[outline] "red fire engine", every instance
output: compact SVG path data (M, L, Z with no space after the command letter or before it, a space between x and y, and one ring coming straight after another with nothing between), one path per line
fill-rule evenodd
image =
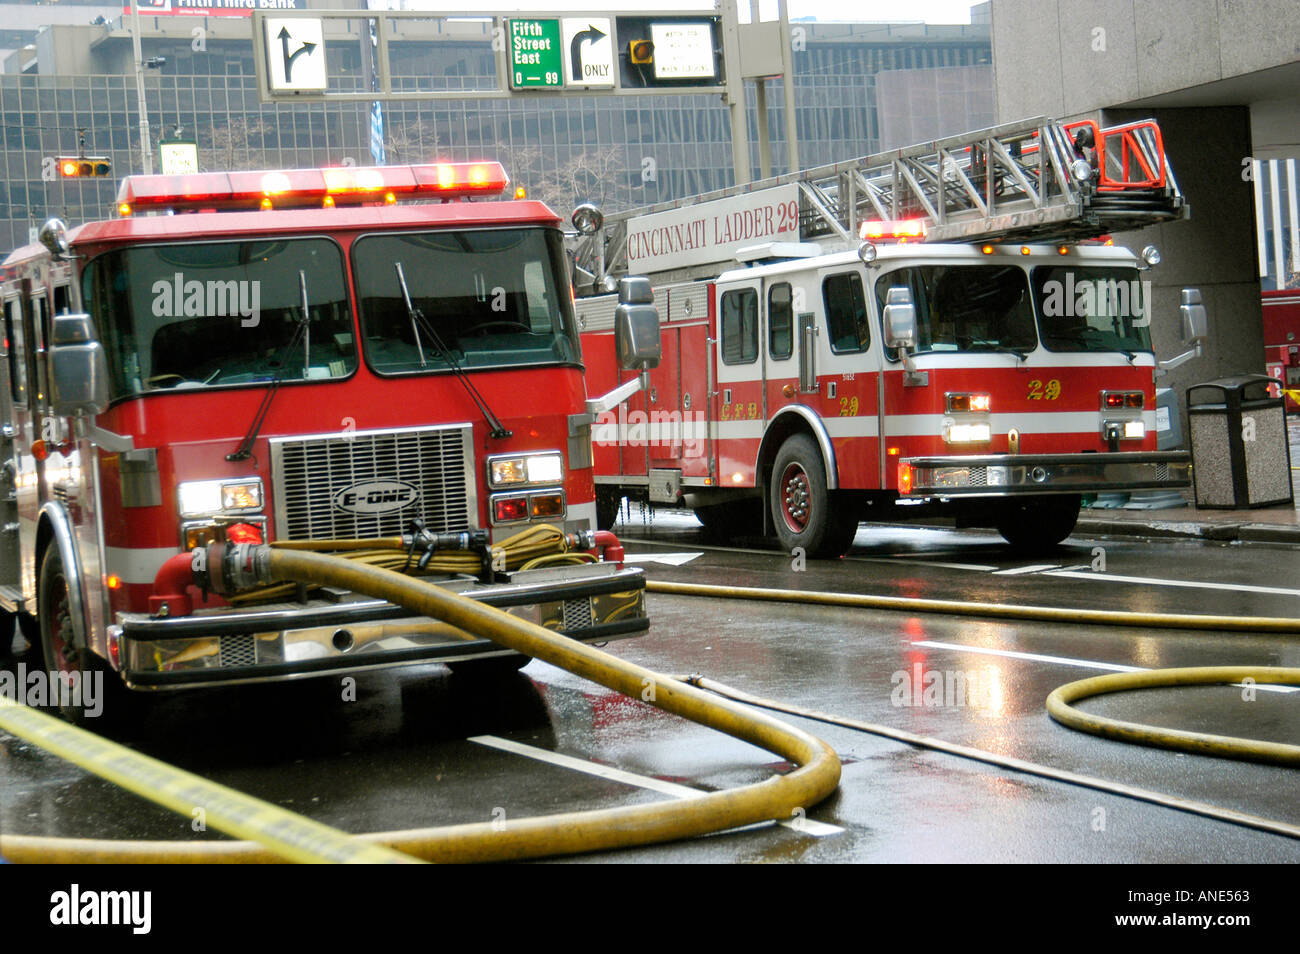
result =
M436 570L445 585L588 642L645 631L642 572L622 566L616 539L596 532L588 405L562 231L554 213L537 201L498 201L508 179L497 162L131 177L122 183L117 218L67 230L56 219L2 264L5 343L0 385L6 513L0 565L0 605L67 677L107 664L130 688L159 689L250 682L434 661L481 671L519 667L526 659L384 603L341 592L285 587L252 600L224 599L193 588L188 552L213 542L390 548L385 560L411 570Z
M1300 410L1300 288L1267 290L1262 293L1262 304L1267 372L1280 381L1288 410L1293 411Z
M1157 362L1149 338L1150 289L1142 274L1160 259L1154 247L1139 256L1097 238L1107 233L1180 218L1187 212L1152 121L1111 128L1034 119L607 218L603 231L575 249L582 292L577 305L591 387L613 386L620 378L610 345L614 301L600 294L616 271L640 271L653 278L663 325L663 363L651 373L649 391L596 422L597 501L602 527L612 522L622 497L693 508L704 525L724 537L771 528L787 550L801 546L808 555L839 556L850 544L860 521L946 515L967 526L995 526L1010 543L1030 548L1056 544L1072 532L1084 493L1189 487L1189 456L1156 450L1154 376L1199 354L1206 318L1196 289L1183 290L1182 316L1190 350L1170 362Z

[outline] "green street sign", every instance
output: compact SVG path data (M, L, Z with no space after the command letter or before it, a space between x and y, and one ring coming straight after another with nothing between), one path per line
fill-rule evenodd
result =
M510 19L510 84L512 88L563 88L561 36L560 23L555 19Z

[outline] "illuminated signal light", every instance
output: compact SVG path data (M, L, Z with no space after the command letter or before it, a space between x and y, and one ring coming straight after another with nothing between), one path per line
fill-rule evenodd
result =
M1102 405L1104 409L1114 409L1125 408L1140 409L1144 407L1145 401L1145 394L1140 391L1104 391L1102 395Z
M95 178L106 177L111 174L111 163L108 157L63 156L57 158L56 163L60 176L67 178Z
M649 65L653 63L654 51L654 45L650 40L630 40L628 47L628 54L629 62L636 65Z
M389 191L385 193L384 200L385 204L390 205L396 204L397 198L394 192Z
M1031 255L1031 249L1027 246L1020 246L1020 253L1025 256Z
M260 527L247 523L238 523L230 525L225 528L225 538L227 542L237 544L244 543L260 545L264 542L263 535Z
M535 495L530 499L530 515L534 518L559 517L564 514L564 502L562 494L555 493L551 494Z
M984 393L958 393L950 392L945 395L947 412L989 412L991 408L991 395Z
M989 255L993 254L995 250L993 245L989 244L984 244L986 245L981 246L981 252L985 255Z
M106 586L109 590L116 590L120 589L122 585L121 576L115 575L108 575L105 580Z
M911 493L913 485L913 480L914 476L913 469L909 463L900 461L898 468L898 487L900 494L906 495Z
M331 195L326 195L323 200L323 208L334 208L336 203L334 197Z
M272 199L268 196L263 196L259 204L260 210L271 210L273 207Z
M901 448L897 447L889 447L887 450L887 455L892 457L893 456L897 456L901 453Z
M902 243L924 239L926 234L925 222L921 219L906 220L868 221L862 223L859 230L860 238L867 241L895 240Z
M129 203L124 202L117 205L117 211L120 217L131 217L133 209Z
M287 193L292 187L288 176L281 172L269 172L264 175L261 182L263 195L268 197Z
M443 189L451 189L455 187L457 183L456 169L449 164L439 164L435 166L437 181L437 187Z
M524 200L526 197L526 189L522 186L518 186L514 191L514 200Z
M527 497L518 497L516 498L501 498L493 501L493 517L495 522L502 523L527 519L529 510Z
M467 179L470 185L476 187L482 187L488 183L489 175L487 168L481 165L474 165L469 168Z

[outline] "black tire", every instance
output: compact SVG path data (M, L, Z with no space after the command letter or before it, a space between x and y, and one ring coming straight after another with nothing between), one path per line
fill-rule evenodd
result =
M123 717L129 701L129 694L120 678L85 647L78 645L70 613L68 584L58 546L52 543L45 553L38 581L37 600L40 644L47 673L74 674L81 684L91 680L95 690L92 707L87 708L85 702L91 698L85 689L71 693L58 693L59 698L51 698L50 704L65 720L80 726L113 724ZM50 696L55 695L56 686L49 686Z
M828 490L825 467L817 443L807 434L796 434L786 440L777 454L769 483L769 505L776 533L782 547L789 552L800 546L808 557L834 559L843 555L851 546L858 527L858 510L850 501Z
M601 530L610 530L618 520L622 506L622 496L615 491L598 488L596 490L596 506L597 528Z
M448 667L455 676L465 678L492 680L512 677L532 661L532 657L515 653L510 655L478 659L465 660L448 663Z
M693 513L703 526L706 537L717 542L729 542L740 536L762 536L763 512L763 502L758 499L743 499L697 507Z
M1014 500L1008 502L998 520L997 530L1014 549L1027 553L1035 553L1051 549L1069 537L1075 527L1080 509L1081 495L1054 495L1031 500Z

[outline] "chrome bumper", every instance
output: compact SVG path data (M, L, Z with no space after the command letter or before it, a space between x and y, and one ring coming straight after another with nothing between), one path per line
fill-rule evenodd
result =
M912 490L905 497L1018 496L1048 493L1120 492L1153 489L1178 489L1191 487L1191 460L1186 452L1085 453L1050 455L998 455L908 458L901 461L912 468Z
M188 617L152 617L142 614L121 614L108 631L110 649L115 646L124 680L134 689L159 689L252 683L433 662L449 662L511 654L497 644L433 619L411 616L397 605L348 593L328 593L305 604L272 604L240 610L199 611ZM644 576L641 568L602 564L514 572L509 583L484 585L468 579L432 580L443 587L584 642L599 642L641 634L649 628L644 603Z

